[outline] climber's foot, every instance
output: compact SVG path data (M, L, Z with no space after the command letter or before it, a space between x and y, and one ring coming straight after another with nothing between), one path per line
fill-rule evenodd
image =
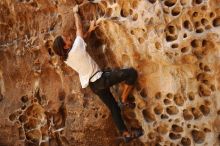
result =
M126 143L128 143L135 139L136 139L142 136L143 134L143 130L141 129L136 129L134 130L130 133L123 134L122 136L117 138L118 140L122 140Z
M135 107L135 103L126 102L124 103L119 100L118 102L118 106L122 109L129 108L134 109Z

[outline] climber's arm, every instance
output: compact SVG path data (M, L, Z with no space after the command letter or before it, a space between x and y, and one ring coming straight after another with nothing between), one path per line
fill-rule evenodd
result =
M78 13L79 7L77 4L73 9L74 16L75 20L76 31L76 35L82 37L83 39L83 34L84 36L83 31L82 22L80 17Z
M76 28L76 35L82 37L83 39L84 34L83 33L82 22L80 17L77 11L76 13L74 13L75 22Z
M84 34L84 38L89 37L92 31L96 29L97 25L94 24L96 23L95 20L94 20L90 22L90 25L88 31Z

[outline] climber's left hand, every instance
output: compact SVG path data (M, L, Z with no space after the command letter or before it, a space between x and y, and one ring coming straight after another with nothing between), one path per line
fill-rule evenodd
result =
M90 21L90 24L88 32L92 32L94 30L99 26L97 25L95 20L91 20L93 21Z

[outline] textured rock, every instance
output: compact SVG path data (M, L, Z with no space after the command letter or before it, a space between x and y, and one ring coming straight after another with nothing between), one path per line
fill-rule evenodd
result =
M139 77L132 94L134 98L132 101L136 107L122 112L129 128L142 127L145 131L144 136L128 145L162 145L202 145L219 146L219 136L220 128L219 124L220 104L219 99L220 91L220 0L124 0L94 0L95 4L85 0L18 0L14 1L8 0L1 0L0 5L0 118L0 145L49 145L53 146L64 145L94 145L98 146L116 145L115 138L119 135L112 121L110 113L101 101L88 89L81 89L77 73L63 63L54 53L52 49L52 44L55 37L63 32L75 36L75 28L72 8L76 3L81 4L79 11L84 24L84 28L86 32L90 20L96 19L98 23L97 29L92 33L90 38L86 38L87 50L97 62L101 68L111 67L115 68L120 67L124 68L132 66L138 71ZM121 96L121 87L112 89L116 98Z
M192 131L193 140L197 143L203 143L205 140L205 133L201 131L195 130Z

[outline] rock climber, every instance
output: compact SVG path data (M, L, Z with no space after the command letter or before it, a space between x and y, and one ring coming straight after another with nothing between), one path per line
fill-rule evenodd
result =
M102 71L96 63L90 56L86 51L86 44L84 38L88 36L96 28L95 21L91 21L88 31L85 33L83 33L83 28L82 24L81 19L78 13L79 6L77 4L73 9L76 28L76 37L74 42L72 36L68 35L64 33L60 36L56 37L53 44L53 49L56 54L69 66L76 71L79 75L79 77L82 88L89 86L92 90L102 101L108 107L111 112L113 120L121 134L125 142L128 142L143 135L142 129L136 129L132 131L128 131L128 130L122 118L121 111L109 88L115 84L125 81L125 85L124 89L122 93L121 101L122 105L126 104L126 100L137 78L137 74L136 70L132 68L122 69L114 69L106 71Z

